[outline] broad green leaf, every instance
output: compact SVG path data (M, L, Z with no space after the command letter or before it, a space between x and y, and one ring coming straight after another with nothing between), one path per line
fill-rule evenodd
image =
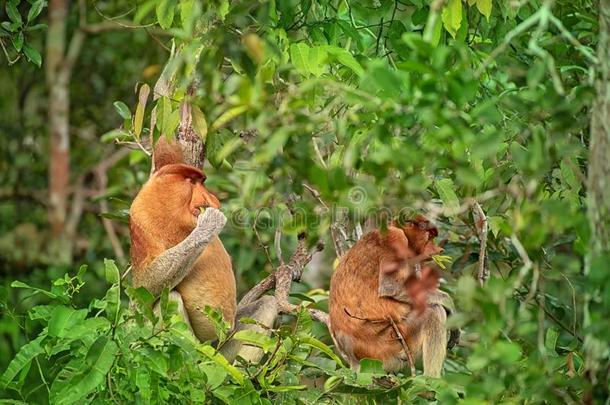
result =
M157 107L161 106L160 110L157 110L157 126L163 135L169 138L173 137L176 130L179 124L179 113L178 109L174 110L172 108L171 100L167 97L163 96L157 103Z
M488 22L489 20L492 9L492 0L476 0L476 4L477 8L481 14L483 14L486 18Z
M335 361L338 365L342 366L343 364L342 360L326 345L317 339L313 337L299 337L299 343L302 344L313 347L319 350Z
M120 101L114 101L113 105L115 109L122 118L127 120L131 118L131 112L129 108L124 102Z
M106 314L108 318L115 324L118 320L119 313L120 307L120 288L119 284L115 284L107 290L104 300L107 302L106 310Z
M149 93L150 93L150 88L147 84L143 84L140 88L139 92L138 103L136 108L134 119L134 131L136 138L139 138L142 130L145 110Z
M29 11L28 14L27 19L28 23L34 20L41 12L45 5L45 0L36 0L31 6Z
M212 124L212 129L218 129L222 127L229 122L238 116L248 111L249 106L245 105L238 105L240 106L231 107L217 118Z
M441 16L443 24L445 28L450 34L454 39L461 25L462 19L462 5L461 0L448 0L447 5L443 8Z
M23 32L19 32L17 35L12 38L12 42L14 47L17 52L21 51L24 41L24 37Z
M129 137L130 135L129 133L123 130L118 129L114 129L104 134L100 137L100 142L105 143L112 142L117 139Z
M207 138L207 142L206 147L208 160L213 166L218 168L222 165L223 161L220 157L220 153L224 145L230 142L235 136L230 130L223 128L216 131L212 131Z
M151 400L151 377L149 372L145 369L138 369L136 376L135 383L138 390L143 399L147 400Z
M238 369L233 366L227 361L225 357L220 354L212 347L208 345L202 345L198 347L199 352L220 366L232 376L240 385L244 385L244 376Z
M109 259L104 259L105 272L105 276L106 280L107 281L112 284L116 284L119 283L120 279L120 274L118 269L114 261Z
M41 344L46 336L44 332L34 340L22 346L19 351L9 364L9 365L3 374L0 378L0 385L6 387L24 367L28 366L35 357L44 352L44 349Z
M241 341L260 348L264 350L266 353L271 351L275 347L277 343L277 339L272 338L264 334L251 330L242 330L235 333L234 338Z
M47 321L49 320L53 310L55 307L51 305L37 305L27 312L31 320L37 320L39 319L42 320Z
M338 62L351 69L355 73L359 76L361 76L364 74L364 70L362 67L349 51L339 47L333 46L328 45L323 48Z
M100 336L92 345L87 354L83 366L84 370L74 373L74 367L71 367L69 377L58 385L59 390L52 391L52 402L59 404L67 404L74 403L81 400L92 392L105 381L106 374L110 371L118 351L118 345L112 340L105 336Z
M59 297L55 294L46 290L35 287L33 287L23 282L16 280L11 283L11 287L16 288L20 288L32 290L37 293L41 293L51 298L57 298Z
M360 372L363 373L380 374L384 374L383 365L380 360L364 358L360 360Z
M293 65L299 73L305 76L313 75L316 76L320 76L324 71L324 63L328 53L325 51L323 46L310 47L306 44L301 42L302 43L292 44L289 51L291 61Z
M175 0L161 0L157 3L156 10L156 14L158 22L161 27L166 30L170 28L173 22L174 18L175 7L176 3Z
M8 16L13 22L21 24L22 23L22 19L20 14L15 4L15 2L11 1L6 1L5 9Z
M518 344L513 342L503 341L497 341L491 349L494 358L504 364L509 364L517 362L521 357L521 350Z
M220 0L220 3L217 10L218 10L218 14L222 22L225 18L228 13L229 13L230 5L228 0Z
M559 335L559 331L555 328L552 327L547 329L545 339L545 348L550 351L554 352L556 348L557 342Z
M375 376L380 376L385 374L382 364L380 360L364 358L360 360L360 369L357 375L357 382L361 385L367 386L372 384L372 378Z
M48 326L48 335L54 337L70 337L71 330L84 320L88 313L87 309L76 310L72 308L64 306L58 306L53 310Z
M207 137L208 128L207 123L205 116L201 110L198 106L192 106L192 124L193 128L202 141L205 142Z
M445 213L450 216L455 215L460 205L459 200L455 192L455 187L453 182L450 178L446 178L435 181L435 187L442 201L446 211Z
M23 52L28 60L29 61L33 63L37 66L40 67L42 62L42 58L41 55L38 50L29 45L29 43L24 43L22 48Z

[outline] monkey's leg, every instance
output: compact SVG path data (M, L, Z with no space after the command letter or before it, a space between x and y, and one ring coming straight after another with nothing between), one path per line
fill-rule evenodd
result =
M168 297L168 302L175 302L177 305L177 313L184 318L184 321L187 325L191 334L195 335L191 326L190 320L187 312L185 308L183 300L181 295L178 291L174 290L169 292ZM160 302L158 301L155 305L153 309L155 315L161 318L161 311Z
M268 328L272 328L278 313L278 307L277 300L272 296L265 295L250 304L237 308L235 332L246 330L251 330L263 334L269 335L271 333L261 326L252 324L244 324L238 321L242 318L246 317L254 319L261 324ZM220 348L220 351L230 363L238 356L252 363L258 363L264 354L261 348L245 345L237 339L231 339Z
M444 308L447 318L451 316L455 311L455 305L451 297L446 293L438 289L435 293L429 295L428 298L429 305L432 306L436 304L440 305ZM448 335L447 350L452 348L459 343L459 340L461 332L459 328L455 329L455 328L450 330Z
M448 337L446 327L446 313L444 308L440 305L431 305L426 311L426 318L423 323L422 328L423 339L422 340L422 354L424 370L424 375L432 377L440 377L446 355L446 350Z

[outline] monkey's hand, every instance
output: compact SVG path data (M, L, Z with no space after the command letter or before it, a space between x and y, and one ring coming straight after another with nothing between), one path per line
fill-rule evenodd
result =
M226 218L219 209L209 208L204 213L199 215L195 229L181 242L160 254L147 268L138 275L134 274L134 286L144 286L155 296L159 295L165 287L173 289L188 275L197 259L213 239L219 234L226 222Z
M227 219L223 213L219 210L215 208L207 208L204 213L203 213L198 216L197 223L195 230L196 233L201 235L208 236L210 239L218 235L223 228L227 221Z

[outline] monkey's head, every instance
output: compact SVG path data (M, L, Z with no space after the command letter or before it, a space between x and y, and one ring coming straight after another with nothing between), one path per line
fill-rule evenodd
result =
M420 215L400 226L409 242L409 246L417 256L422 255L428 257L435 255L443 251L443 249L435 244L433 240L438 236L438 229L428 220L424 217Z
M217 197L205 187L205 183L206 177L202 170L192 166L184 164L169 164L162 167L155 172L153 180L157 183L157 189L163 194L159 197L165 200L164 205L169 208L171 215L178 215L175 219L192 229L196 224L197 218L200 213L200 208L220 208L220 203Z

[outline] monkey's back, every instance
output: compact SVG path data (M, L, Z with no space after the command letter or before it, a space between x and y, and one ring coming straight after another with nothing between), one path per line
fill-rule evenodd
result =
M383 361L385 370L392 371L402 368L406 360L400 340L395 332L390 319L400 328L402 319L408 315L411 310L409 305L390 298L380 297L378 293L379 283L379 269L382 258L386 255L391 254L383 244L379 231L373 231L362 238L350 249L342 259L331 279L329 308L330 322L330 331L336 346L353 368L357 367L361 358L371 358ZM404 331L403 335L408 336L406 344L413 350L418 346L419 336Z
M181 295L193 329L197 338L202 341L208 341L216 338L215 328L203 311L206 305L215 308L221 309L225 320L233 326L235 320L236 304L236 284L230 257L220 239L216 236L198 258L192 270L176 288Z

